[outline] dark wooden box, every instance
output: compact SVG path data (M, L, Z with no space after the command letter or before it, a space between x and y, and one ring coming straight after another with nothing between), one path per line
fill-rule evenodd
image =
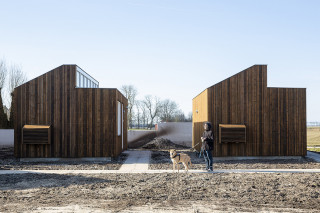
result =
M224 124L219 124L219 143L245 143L246 141L246 126L244 125L225 124Z
M49 125L24 125L22 131L22 137L23 144L50 144L51 142L51 126Z

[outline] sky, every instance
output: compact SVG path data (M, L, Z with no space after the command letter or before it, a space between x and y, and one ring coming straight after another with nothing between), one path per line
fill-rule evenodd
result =
M307 122L320 121L320 68L318 64L320 60L320 0L225 0L221 1L209 0L112 0L56 0L52 1L46 0L11 1L0 0L0 59L5 59L8 64L18 64L30 80L63 64L76 64L100 82L100 88L119 88L123 85L134 85L138 91L138 98L142 100L146 94L176 101L181 109L187 114L192 111L192 99L205 89L255 64L268 64L268 87L279 87L307 88Z

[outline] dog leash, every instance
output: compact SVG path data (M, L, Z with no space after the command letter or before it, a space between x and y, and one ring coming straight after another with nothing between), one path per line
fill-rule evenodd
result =
M195 147L201 142L198 143L191 148L190 147L191 150L195 148L193 147Z
M199 158L202 156L203 152L202 148L200 148L200 152L195 151L199 154ZM193 148L200 144L200 142L198 143L191 148L190 150L196 150Z

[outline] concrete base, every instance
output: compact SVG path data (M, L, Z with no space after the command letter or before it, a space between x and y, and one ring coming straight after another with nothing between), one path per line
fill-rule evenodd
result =
M313 152L307 151L307 156L305 157L308 157L314 160L319 163L320 163L320 154Z
M238 156L236 157L213 157L213 161L216 162L222 161L243 160L302 160L303 157L301 156Z
M84 158L20 158L20 161L23 162L106 162L111 161L111 157L86 157Z

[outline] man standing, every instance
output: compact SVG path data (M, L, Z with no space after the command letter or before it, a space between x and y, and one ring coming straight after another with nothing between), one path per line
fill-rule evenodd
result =
M213 145L214 137L213 133L211 129L211 123L207 122L204 125L204 131L201 138L202 143L202 147L201 148L203 151L204 157L206 164L206 169L209 171L213 171L213 165L212 167L213 162L212 155Z

